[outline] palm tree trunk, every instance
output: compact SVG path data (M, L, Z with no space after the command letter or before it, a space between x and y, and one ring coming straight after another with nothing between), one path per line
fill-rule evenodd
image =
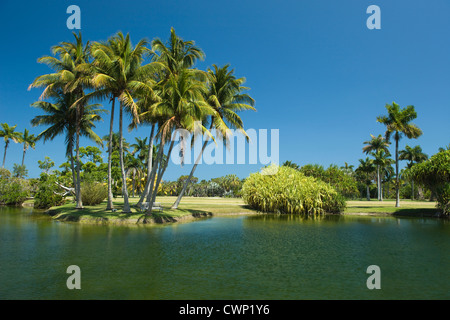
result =
M24 143L23 151L22 164L20 165L24 166L24 161L26 150L25 144Z
M136 196L135 195L135 176L136 172L137 171L133 170L132 189L132 197Z
M381 201L381 189L380 174L379 165L377 165L377 189L378 197L378 201Z
M122 190L124 201L124 205L122 211L124 213L131 213L130 207L129 204L127 188L126 181L126 177L124 165L123 152L123 127L122 129L123 123L123 105L121 101L120 103L119 120L119 136L120 134L119 141L120 163L122 178Z
M149 202L148 214L150 214L154 203L156 199L158 188L169 162L174 143L174 139L172 141L169 148L166 161L164 165L161 163L156 183L150 203Z
M115 102L115 97L111 98L112 102L111 110L110 125L109 139L108 150L108 174L107 172L108 178L108 193L107 206L106 210L112 210L114 207L113 203L112 184L112 148L113 126L114 114Z
M5 162L7 149L9 141L6 141L5 144L4 155L3 159L3 163L2 168L6 167L5 166Z
M187 178L179 195L175 202L172 206L171 209L177 209L180 202L187 188L199 162L205 149L207 144L209 140L209 136L208 138L204 143L202 147L201 151L196 160L188 178Z
M148 192L146 195L146 202L151 202L152 197L153 193L153 189L155 184L156 170L157 172L158 167L162 165L163 156L163 152L165 145L165 141L161 140L159 147L157 158L155 164L152 169L151 175L147 182L148 184Z
M396 149L395 153L396 169L396 203L395 207L400 207L399 186L399 168L398 149L398 145L399 141L397 133L396 136Z
M81 196L80 166L79 151L80 129L80 113L79 108L77 105L76 114L77 121L76 136L76 165L77 181L76 186L77 184L76 191L76 209L83 209L83 206Z
M414 192L415 194L414 185L414 180L411 180L412 192L412 200L414 200Z
M75 191L75 201L76 199L77 194L76 190L77 188L76 177L76 173L74 163L73 151L73 147L71 147L70 154L70 158L72 174L73 182L73 187Z
M154 135L155 125L153 123L150 135L149 146L148 156L147 173L147 181L145 185L143 193L141 195L139 200L137 204L138 208L143 203L145 198L149 192L150 181L150 177L152 172L153 166L152 168L153 160L152 162L153 156L153 139Z
M366 185L367 189L366 188L367 197L367 201L370 201L370 192L369 185Z

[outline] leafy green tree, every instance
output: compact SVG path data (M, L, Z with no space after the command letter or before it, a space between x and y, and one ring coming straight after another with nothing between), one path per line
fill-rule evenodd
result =
M16 143L20 143L22 138L22 136L20 132L16 132L15 130L17 126L17 125L11 127L6 123L2 123L1 126L0 133L0 137L4 139L5 144L3 160L2 168L6 167L5 166L5 163L7 150L10 140L11 140Z
M291 167L289 168L298 169L296 170L300 169L300 166L297 164L289 160L288 160L284 162L283 162L282 166Z
M373 162L377 167L377 181L378 185L377 188L378 196L378 200L381 201L383 200L382 183L382 178L380 172L381 170L381 173L384 169L384 168L388 166L394 162L390 157L391 156L388 150L387 153L384 149L380 149L378 150L373 152L370 154L374 157Z
M22 165L14 164L13 171L13 176L18 178L22 178L22 179L28 176L28 170L27 170L25 165Z
M367 190L366 194L367 196L367 200L370 201L370 194L371 176L375 171L376 169L372 160L367 157L366 159L359 159L359 163L360 163L357 169L356 170L357 173L361 173L361 176L365 178L364 179L363 181L366 186Z
M438 203L438 209L445 215L450 215L450 150L446 150L439 152L426 161L414 165L411 169L411 175L416 182L430 189L435 193Z
M428 155L422 152L422 148L420 146L416 146L413 148L407 145L406 145L405 149L400 151L399 154L399 160L406 160L410 162L408 163L406 168L411 169L414 164L415 163L419 163L424 161L428 159ZM414 200L414 181L415 180L411 179L411 199Z
M414 106L410 105L405 108L401 108L397 103L393 102L392 105L387 104L386 107L388 115L381 116L377 117L377 121L385 125L387 130L386 129L385 137L388 142L392 135L395 141L395 153L396 175L396 207L400 207L399 186L400 188L399 163L399 142L403 135L410 139L417 138L422 134L422 130L414 124L410 122L415 119L417 116Z

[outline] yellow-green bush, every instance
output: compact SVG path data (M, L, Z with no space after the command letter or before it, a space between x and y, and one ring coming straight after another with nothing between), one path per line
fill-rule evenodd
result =
M107 198L108 192L107 187L105 186L101 183L90 181L85 181L81 186L81 195L82 203L85 205L95 205L99 204L104 200Z
M265 212L269 212L295 214L310 214L339 213L343 211L346 205L343 197L332 187L328 184L312 177L308 177L297 170L287 167L272 167L267 170L277 173L270 174L253 173L246 179L242 189L243 198L245 202L253 208Z

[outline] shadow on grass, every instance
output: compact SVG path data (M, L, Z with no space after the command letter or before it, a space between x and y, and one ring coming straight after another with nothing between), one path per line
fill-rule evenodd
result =
M404 208L402 209L398 209L394 212L391 214L394 216L402 216L421 217L434 217L439 215L437 209L435 208Z

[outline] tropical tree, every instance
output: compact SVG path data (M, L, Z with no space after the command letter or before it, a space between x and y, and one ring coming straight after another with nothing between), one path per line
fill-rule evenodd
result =
M23 151L22 164L20 165L24 166L24 161L26 152L29 147L33 148L34 150L37 139L34 134L30 134L28 130L29 129L25 129L22 135L21 140L23 144Z
M93 98L109 99L111 103L111 111L109 141L109 145L112 145L114 111L116 98L119 102L119 133L120 137L119 142L119 155L122 180L124 201L123 212L131 212L128 199L128 193L126 189L126 178L124 162L123 143L123 114L124 110L128 112L132 115L133 121L139 122L138 111L138 107L133 97L136 95L148 95L157 100L152 87L154 74L160 64L156 62L151 62L142 66L142 64L146 55L151 55L151 51L145 46L149 43L144 39L140 40L134 47L132 44L128 33L125 37L120 31L104 43L95 42L92 46L92 55L94 59L91 65L86 65L84 68L91 71L92 77L91 83L95 91L86 96L88 99ZM111 161L112 149L108 147L108 195L107 210L112 210Z
M367 196L367 200L370 201L370 187L369 189L371 182L371 176L374 172L375 171L375 167L373 161L367 157L366 159L359 159L359 163L360 163L358 167L355 171L361 174L364 178L364 183L366 186L367 190L366 194Z
M403 135L410 139L417 138L422 134L422 130L415 124L411 123L417 116L414 106L410 105L402 109L397 103L393 102L392 105L387 104L386 108L389 115L385 115L377 117L377 121L385 125L386 127L385 139L389 141L392 135L395 141L395 153L396 175L396 207L400 207L400 202L399 191L400 187L399 166L399 142Z
M389 143L389 142L384 139L381 134L376 137L371 134L371 140L363 142L367 145L363 148L363 152L367 154L372 153L377 154L381 151L385 151L385 154L389 155L389 149L388 151ZM378 201L382 201L381 189L381 185L380 166L377 161L377 163L375 163L377 166L377 187Z
M83 116L86 103L83 99L84 95L84 90L87 86L89 77L83 69L80 69L80 65L84 65L89 62L90 50L90 43L83 44L81 33L77 34L73 33L75 40L74 42L64 42L52 47L52 53L57 57L51 56L45 56L38 59L38 62L46 64L56 72L43 75L35 79L29 88L37 87L45 88L39 100L51 97L57 92L57 95L61 94L60 89L63 94L69 94L71 99L75 99L70 107L75 109L75 130L76 138L75 142L76 162L77 163L76 170L77 177L75 186L76 196L76 208L82 209L80 168L79 164L79 144L81 133L81 123Z
M47 126L47 128L36 137L39 140L43 139L44 143L51 140L60 135L65 135L66 153L66 157L70 160L75 191L80 185L77 181L73 152L76 139L76 124L77 112L72 106L75 102L76 98L72 93L64 94L61 89L50 89L54 91L51 95L55 103L43 101L34 102L31 106L39 109L45 113L34 117L31 121L32 126ZM93 130L95 127L95 122L102 121L101 114L107 111L101 108L98 104L84 105L82 117L78 123L80 127L80 135L86 137L102 146L102 141ZM77 166L80 167L80 162L78 159ZM75 192L76 198L80 194Z
M234 75L234 70L229 70L229 65L220 68L214 64L212 69L208 69L208 73L210 79L208 91L205 98L209 105L213 108L214 112L210 117L206 117L205 122L209 121L210 125L209 132L214 128L222 137L228 138L228 129L230 128L239 130L248 140L248 136L244 130L244 124L237 112L248 110L257 111L254 107L255 101L245 92L250 88L242 86L245 82L245 78L236 78ZM177 208L187 188L209 140L207 137L203 144L202 149L195 162L188 179L185 182L185 184L173 206L172 210Z
M0 138L3 138L5 143L4 153L3 160L2 168L6 167L5 166L5 163L7 150L10 140L11 140L16 143L20 143L22 138L22 134L20 132L16 132L15 130L17 126L17 125L11 127L6 123L2 123L1 125L0 134Z
M415 162L416 163L420 163L428 159L428 155L422 152L422 148L419 146L411 147L407 144L405 148L406 149L399 151L399 160L406 160L410 162L408 163L406 168L411 169ZM411 179L411 186L412 192L411 197L413 201L414 199L414 179Z
M289 168L297 169L297 171L300 167L299 165L289 160L288 160L284 162L283 162L282 166L291 167Z
M384 169L386 167L393 163L393 160L389 157L391 156L388 150L387 153L384 149L380 149L371 153L372 156L374 157L373 162L377 167L378 198L379 201L383 201L383 197L382 178L381 173Z

